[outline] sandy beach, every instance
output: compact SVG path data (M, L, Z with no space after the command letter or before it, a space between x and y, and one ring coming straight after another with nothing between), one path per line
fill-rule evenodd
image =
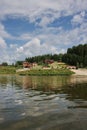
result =
M76 73L73 75L80 75L87 76L87 69L72 69L70 70Z

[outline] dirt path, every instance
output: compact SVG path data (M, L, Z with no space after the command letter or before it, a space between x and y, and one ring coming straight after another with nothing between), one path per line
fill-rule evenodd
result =
M75 75L83 75L87 76L87 69L71 69L71 71L75 72Z

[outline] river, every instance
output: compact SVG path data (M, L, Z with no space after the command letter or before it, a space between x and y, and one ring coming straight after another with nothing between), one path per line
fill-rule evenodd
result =
M7 75L0 75L0 130L86 130L87 128L87 76L36 76L27 76Z

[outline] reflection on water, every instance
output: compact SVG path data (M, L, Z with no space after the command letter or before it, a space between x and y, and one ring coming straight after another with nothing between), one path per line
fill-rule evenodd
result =
M79 76L47 76L49 77L43 76L18 76L2 75L4 76L0 76L0 130L51 130L80 130L86 130L87 126L87 77Z

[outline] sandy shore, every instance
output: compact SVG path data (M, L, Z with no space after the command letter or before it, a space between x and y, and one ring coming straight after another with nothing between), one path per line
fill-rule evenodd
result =
M75 72L75 75L80 75L87 76L87 69L71 69L71 71Z

